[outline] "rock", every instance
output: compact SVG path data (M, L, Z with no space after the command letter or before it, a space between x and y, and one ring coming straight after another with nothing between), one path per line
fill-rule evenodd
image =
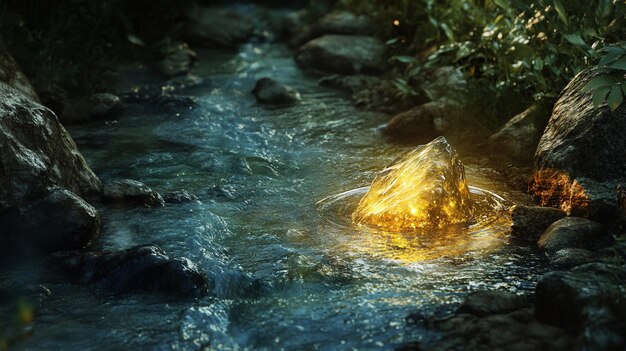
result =
M520 239L524 241L535 243L551 224L565 217L566 213L559 209L547 207L516 205L510 210L511 220L511 236L516 239Z
M62 250L71 250L85 248L97 234L99 230L99 215L96 209L72 192L63 188L56 186L48 190L47 196L24 206L10 209L0 213L0 228L2 228L2 254L8 254L28 252L52 252Z
M165 75L171 77L184 75L188 73L195 62L196 62L197 56L196 52L189 48L186 43L165 43L161 50L165 57L156 65L158 70Z
M608 246L612 242L612 237L605 231L603 226L599 223L588 219L576 217L567 217L554 222L541 236L538 242L538 247L550 253L554 253L559 250L567 248L598 249Z
M384 43L374 37L346 35L326 35L309 42L300 48L296 53L295 60L302 68L319 70L342 74L353 74L366 73L375 74L384 72L385 63L384 59L385 47Z
M592 69L579 73L565 88L555 106L551 117L540 141L535 154L532 191L537 201L544 205L560 207L569 213L601 220L614 219L617 208L615 186L626 179L626 140L619 131L626 129L626 103L612 111L605 105L594 108L590 92L585 92L583 88L598 73Z
M31 101L38 103L40 102L39 97L33 88L29 80L21 70L19 66L8 51L1 38L0 39L0 81L10 87L18 91Z
M435 351L450 350L479 351L500 351L565 350L577 350L579 347L577 339L559 328L541 323L534 318L532 309L528 308L505 314L497 314L481 317L470 314L459 314L442 318L434 318L427 321L427 333L418 344L410 348L400 348L404 350L431 350Z
M357 75L350 75L346 76L338 75L333 75L322 78L319 83L323 86L327 86L347 91L347 92L354 93L370 88L381 83L381 79L375 76L363 75L359 74Z
M476 120L467 115L466 110L461 106L455 103L444 101L431 101L394 116L383 130L383 134L390 137L398 139L405 139L409 138L418 142L440 135L444 135L455 139L469 136L479 133L483 128L477 124Z
M84 97L71 100L67 103L60 116L60 120L64 123L73 124L117 117L124 107L120 98L115 95L107 93L96 93L88 97Z
M577 248L566 248L557 251L549 257L550 259L550 263L554 268L559 269L569 269L581 265L594 262L597 259L596 254L588 250Z
M354 222L377 226L392 230L400 230L424 228L428 229L469 222L473 214L473 203L465 177L464 167L457 154L444 137L439 137L429 143L404 154L377 175L366 195L362 198L352 216Z
M424 80L419 84L427 98L431 101L445 100L462 104L467 100L468 87L465 75L458 67L450 66L445 66L428 69L420 76Z
M510 119L506 124L490 137L488 141L490 146L495 152L505 155L511 159L523 162L532 160L539 140L547 122L547 112L541 107L535 104L519 114Z
M142 183L134 180L126 179L122 179L107 183L103 188L103 198L108 201L119 204L133 204L142 205L148 207L160 207L164 206L164 201L161 195Z
M58 116L62 113L66 106L68 102L68 95L66 91L61 87L55 84L50 84L39 88L39 94L41 101L43 105L49 108Z
M163 196L165 203L170 203L177 204L193 202L198 201L198 197L195 195L190 193L185 190L176 191L165 193Z
M183 29L183 38L189 43L203 47L212 47L216 46L227 47L234 47L245 42L253 33L254 27L252 20L237 13L224 8L216 7L202 7L194 6L186 13L187 21Z
M0 82L0 151L0 208L0 212L12 208L18 208L48 196L48 188L55 185L68 190L79 196L99 192L102 184L89 167L77 149L73 140L50 110L30 100L14 89Z
M359 35L365 36L374 34L374 26L370 19L362 15L355 15L354 13L346 11L334 11L325 15L312 25L308 27L304 27L300 26L298 31L296 31L289 41L291 46L296 47L301 45L312 39L328 34Z
M481 317L496 314L506 314L526 307L530 304L527 298L525 297L508 292L500 291L478 291L473 293L472 293L462 302L457 311L459 313L467 313Z
M536 290L536 312L538 319L545 323L560 327L573 334L580 334L587 349L600 350L617 350L626 348L626 325L623 318L626 314L626 266L617 266L599 263L592 263L576 267L568 271L556 271L545 274L538 282Z
M187 258L169 258L158 246L139 246L118 252L87 252L73 251L60 253L55 255L55 261L75 280L84 284L93 284L105 294L120 294L140 292L160 293L190 297L200 297L208 294L208 280L205 274L199 271L197 267Z
M267 104L292 104L300 100L300 94L290 87L284 85L270 78L260 78L257 82L252 92L256 98L257 102Z

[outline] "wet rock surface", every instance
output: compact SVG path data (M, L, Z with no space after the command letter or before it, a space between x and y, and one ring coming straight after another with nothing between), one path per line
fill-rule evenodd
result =
M363 75L350 75L346 76L338 75L333 75L322 78L320 81L320 85L327 86L335 88L346 91L350 93L356 93L365 89L371 88L376 85L380 83L381 79L375 76Z
M179 190L177 191L168 192L163 194L163 198L165 203L177 204L188 203L198 201L198 197L195 195L185 190Z
M551 224L565 217L566 213L559 209L547 207L516 205L510 210L511 220L511 236L516 239L528 242L536 243L540 237Z
M19 66L8 51L0 36L0 82L1 82L18 91L33 102L39 102L39 97L31 85L30 81L22 71Z
M392 138L402 140L410 139L418 142L425 138L431 138L440 135L445 135L453 139L461 139L467 136L476 134L483 128L468 115L463 107L456 103L445 101L433 101L418 106L394 116L383 130L383 134Z
M316 22L310 26L299 26L299 30L289 39L289 44L294 47L297 47L312 39L329 34L358 35L372 35L374 27L370 19L365 16L356 14L346 11L334 11L323 16Z
M164 201L161 195L144 184L138 181L129 179L122 179L106 183L103 188L103 199L114 204L135 205L142 205L148 207L161 207L164 205Z
M48 187L58 185L78 195L99 192L101 185L99 180L87 165L70 136L50 110L30 100L14 89L0 82L0 145L2 149L0 156L0 212L12 207L17 207L35 200L43 198L48 194Z
M1 252L7 255L28 252L52 252L60 250L70 250L84 248L98 233L100 220L98 211L85 201L70 191L60 187L52 187L44 198L18 208L11 209L0 213L0 225L3 242Z
M286 105L293 104L300 100L300 94L292 88L284 85L270 78L262 78L257 81L252 92L258 102L263 104Z
M512 118L494 134L489 137L489 144L491 148L499 154L503 154L514 160L525 161L529 161L533 159L539 140L547 122L548 113L542 106L534 105Z
M598 255L591 251L585 249L575 248L565 248L555 252L549 256L550 264L556 269L568 269L585 264L594 262L598 260Z
M68 101L63 110L60 116L60 120L64 123L71 124L81 123L117 117L124 108L124 106L121 100L118 96L108 93L97 93L87 97L83 97Z
M375 38L366 36L340 35L326 35L321 37L314 39L301 47L296 53L295 60L302 68L313 69L343 74L349 74L370 73L374 74L383 72L385 65L384 59L385 45L381 41Z
M616 132L626 128L626 105L623 104L612 112L605 104L597 109L593 106L591 94L582 88L597 74L595 70L585 70L577 75L566 87L554 107L552 115L536 150L533 191L537 200L544 204L561 207L579 215L588 215L595 218L609 211L613 215L616 210L616 185L626 179L626 139Z
M567 248L598 249L608 246L612 242L612 238L600 223L588 219L575 217L566 217L555 222L542 234L537 244L539 248L551 253Z
M92 284L104 294L119 294L143 292L158 293L189 297L198 297L205 296L208 292L208 279L188 258L170 258L159 247L147 245L132 248L118 252L81 252L77 251L63 252L55 255L54 260L73 280L83 284Z
M193 45L204 47L234 47L246 41L253 34L254 26L252 20L240 14L225 8L219 7L200 7L196 6L187 12L187 22L182 31L182 35L183 39Z
M472 293L462 302L458 309L457 313L466 313L482 317L495 314L506 314L523 308L530 304L528 297L522 296L507 292L501 291L490 291L484 290Z
M626 292L626 267L599 263L592 263L576 267L568 271L559 271L551 272L543 276L537 285L536 294L536 309L538 318L543 322L563 328L572 334L581 334L586 348L590 349L605 350L622 349L626 344L626 324L622 321L626 311L626 301L622 298Z

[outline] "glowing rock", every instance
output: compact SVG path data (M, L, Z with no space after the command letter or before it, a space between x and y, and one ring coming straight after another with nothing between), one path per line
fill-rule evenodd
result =
M393 164L379 173L372 183L369 191L361 200L357 208L351 216L356 223L372 225L391 230L400 230L424 228L439 228L449 225L468 222L472 216L472 206L471 195L466 182L464 168L457 154L444 137L439 137L425 145L422 145L398 158Z

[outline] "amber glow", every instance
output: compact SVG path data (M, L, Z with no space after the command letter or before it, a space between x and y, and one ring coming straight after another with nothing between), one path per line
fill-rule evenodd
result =
M575 179L573 180L565 173L550 169L538 171L534 174L530 185L530 189L538 203L543 206L559 207L569 214L573 213L578 214L585 213L589 205L589 199L583 188Z
M367 194L362 198L352 216L353 220L359 224L365 224L395 231L412 230L423 228L438 228L466 222L471 218L472 212L470 194L465 178L463 166L456 153L442 136L427 144L419 147L401 157L379 174L374 180Z

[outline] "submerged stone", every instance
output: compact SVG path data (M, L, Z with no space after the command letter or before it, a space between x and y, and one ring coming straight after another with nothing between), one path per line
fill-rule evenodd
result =
M439 228L450 225L468 222L473 215L471 196L465 177L464 167L457 154L444 137L439 137L425 145L422 145L400 157L390 166L380 172L373 182L368 192L361 200L353 215L353 220L358 223L372 225L392 230L398 230L424 228Z

